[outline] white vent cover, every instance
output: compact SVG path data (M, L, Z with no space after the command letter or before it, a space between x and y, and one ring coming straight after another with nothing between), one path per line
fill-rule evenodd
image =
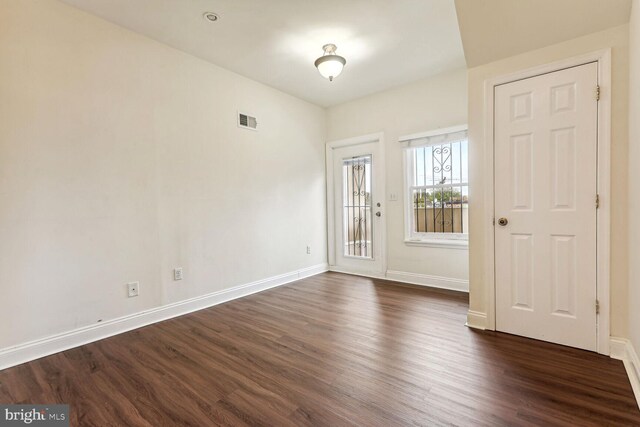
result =
M246 129L248 129L256 131L258 123L256 118L247 114L240 112L238 112L238 127Z

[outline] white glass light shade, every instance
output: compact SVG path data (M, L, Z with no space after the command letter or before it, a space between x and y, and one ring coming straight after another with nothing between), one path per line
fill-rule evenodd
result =
M345 63L344 58L340 57L336 55L330 55L319 58L324 60L316 65L321 75L331 81L341 73L343 69Z
M321 75L331 81L341 73L346 62L345 58L335 54L336 46L332 44L328 44L323 47L325 54L317 59L314 64L318 69Z

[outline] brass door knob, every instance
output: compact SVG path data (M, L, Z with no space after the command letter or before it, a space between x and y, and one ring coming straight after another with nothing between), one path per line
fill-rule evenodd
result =
M378 217L382 216L381 215L381 212L377 212L374 214Z
M498 220L498 224L501 226L506 226L508 223L508 219L503 217Z

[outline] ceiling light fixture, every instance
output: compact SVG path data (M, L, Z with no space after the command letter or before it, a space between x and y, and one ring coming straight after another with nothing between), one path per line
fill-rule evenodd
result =
M206 20L211 22L215 22L219 19L219 15L215 14L217 13L209 12L205 12L203 15L203 16Z
M324 54L316 60L314 64L317 68L321 75L331 81L341 73L346 62L345 58L335 54L337 47L333 44L327 44L323 46Z

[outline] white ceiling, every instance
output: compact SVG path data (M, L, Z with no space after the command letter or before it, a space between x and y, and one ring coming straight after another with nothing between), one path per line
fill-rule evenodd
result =
M627 23L630 15L631 0L455 0L467 65L473 67L533 50Z
M330 106L449 70L465 67L464 55L453 0L156 0L62 0L66 3L250 78L322 106ZM313 65L314 60L322 54L322 46L327 43L337 44L337 53L348 59L343 74L331 82L321 77ZM217 23L208 23L202 16L205 11L217 12L221 18Z

